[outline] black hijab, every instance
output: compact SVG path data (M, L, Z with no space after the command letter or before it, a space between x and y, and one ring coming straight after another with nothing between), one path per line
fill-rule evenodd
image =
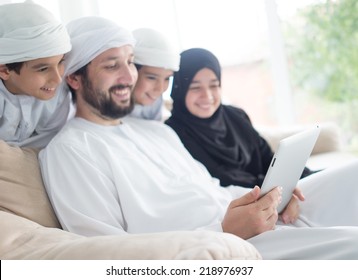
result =
M174 74L173 85L171 96L173 100L172 116L165 123L172 127L178 134L184 145L195 158L204 164L212 176L220 179L221 186L238 185L246 187L253 187L261 184L271 160L273 154L269 146L265 140L261 138L257 132L253 127L247 114L241 109L221 104L215 113L209 118L200 118L191 114L186 107L185 102L185 98L189 87L193 79L197 72L204 68L209 68L214 72L221 84L221 67L217 58L210 52L204 49L196 48L181 52L180 70Z

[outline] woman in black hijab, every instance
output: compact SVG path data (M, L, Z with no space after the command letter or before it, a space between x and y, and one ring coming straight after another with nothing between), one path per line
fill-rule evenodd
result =
M171 94L173 101L172 116L165 122L176 131L184 145L192 155L196 159L206 166L211 175L219 179L222 186L237 185L252 188L256 185L261 186L265 175L272 158L273 152L268 144L253 127L248 115L241 108L221 104L221 67L217 58L210 52L204 49L194 48L181 52L180 70L174 74L173 86ZM312 172L306 168L302 175L303 178Z

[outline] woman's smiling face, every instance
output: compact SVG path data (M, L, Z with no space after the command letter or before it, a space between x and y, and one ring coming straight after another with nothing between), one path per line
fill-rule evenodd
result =
M207 68L204 68L197 72L189 86L188 91L186 95L185 102L187 108L190 113L197 117L202 118L208 118L212 116L216 111L219 107L221 103L221 89L220 82L218 78L213 71Z

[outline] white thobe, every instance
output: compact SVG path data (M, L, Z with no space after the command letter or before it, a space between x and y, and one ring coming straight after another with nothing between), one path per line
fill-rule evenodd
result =
M88 122L82 119L76 118L70 121L40 156L41 164L48 193L64 229L84 235L118 234L124 231L130 233L139 233L178 230L192 230L203 227L214 227L219 228L228 204L232 199L231 194L218 187L218 180L212 178L201 164L193 160L176 135L169 127L156 121L146 121L138 119L125 119L123 124L116 126L103 126Z
M201 164L194 160L184 147L173 130L162 123L131 118L125 118L122 125L114 126L102 126L77 118L68 122L64 128L44 150L40 152L40 163L47 192L60 221L64 229L87 236L127 233L139 233L181 230L211 230L222 231L221 224L231 199L246 193L248 189L237 187L222 188ZM301 204L302 214L295 225L287 226L277 225L276 230L266 232L248 240L257 248L264 258L275 259L303 258L307 259L342 258L358 258L358 206L356 202L358 195L357 181L358 162L332 172L328 170L310 176L299 182L308 200ZM344 214L347 219L340 219Z

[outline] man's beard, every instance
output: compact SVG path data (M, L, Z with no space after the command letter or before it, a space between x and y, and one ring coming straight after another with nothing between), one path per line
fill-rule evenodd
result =
M119 119L129 114L133 111L134 105L133 94L130 95L130 101L128 105L124 105L122 106L117 104L112 98L111 92L119 89L119 90L127 88L132 92L132 86L119 85L113 86L107 92L102 90L94 89L93 85L86 75L82 79L83 81L83 99L91 106L98 111L100 117L107 119Z

